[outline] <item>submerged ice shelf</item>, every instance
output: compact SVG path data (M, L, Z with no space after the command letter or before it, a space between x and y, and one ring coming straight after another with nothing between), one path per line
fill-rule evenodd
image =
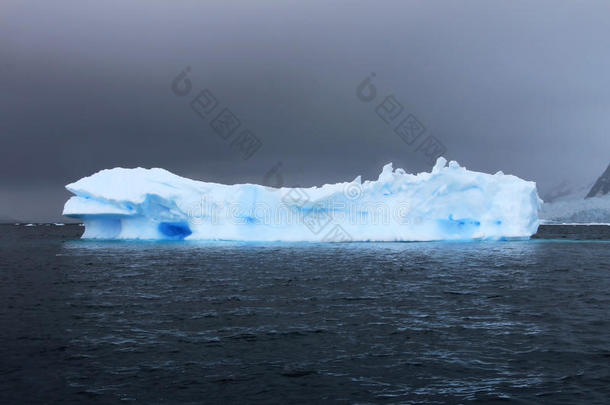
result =
M532 236L538 228L538 211L542 202L538 197L535 183L499 172L494 175L470 171L453 161L448 164L444 158L440 158L430 173L409 174L401 169L393 170L391 163L385 166L377 180L361 182L360 176L350 182L307 188L274 188L253 184L227 185L190 180L173 174L163 169L119 168L104 170L65 186L74 195L66 202L63 215L83 220L86 228L83 238L115 239L162 239L272 241L412 241L520 238Z

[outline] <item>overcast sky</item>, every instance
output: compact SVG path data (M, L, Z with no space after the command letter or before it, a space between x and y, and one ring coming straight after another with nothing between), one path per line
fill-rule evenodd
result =
M489 172L503 171L536 181L543 194L565 180L573 184L592 184L610 162L610 3L606 1L313 1L155 1L26 1L4 0L0 5L0 220L57 221L68 194L62 186L106 167L162 167L185 177L226 183L263 182L270 169L278 165L285 186L304 186L350 180L362 173L364 179L375 179L387 161L411 171L430 170L431 164L418 145L432 139L442 144L448 157L471 169ZM426 129L410 146L394 132L395 124L410 114ZM225 140L209 124L226 107L240 120L240 127ZM205 88L217 99L217 107L202 119L189 104ZM258 137L262 145L248 160L233 142L244 129ZM376 109L389 95L402 105L401 115L386 124ZM189 66L190 92L182 97L172 92L172 81ZM358 96L357 87L369 76L377 96L369 102Z

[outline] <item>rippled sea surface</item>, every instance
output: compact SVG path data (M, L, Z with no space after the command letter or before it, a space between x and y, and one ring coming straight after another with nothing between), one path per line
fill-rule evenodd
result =
M307 244L100 242L77 240L83 228L76 226L0 226L0 403L56 403L133 401L139 403L505 403L610 403L610 231L605 227L546 228L534 240L496 242Z

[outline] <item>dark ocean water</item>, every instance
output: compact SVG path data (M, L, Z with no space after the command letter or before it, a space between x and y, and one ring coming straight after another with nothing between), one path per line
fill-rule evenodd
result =
M610 227L543 227L535 239L527 241L477 242L308 244L97 242L77 240L83 228L76 226L44 226L30 227L1 225L0 234L0 403L112 403L130 400L137 403L520 403L610 403Z

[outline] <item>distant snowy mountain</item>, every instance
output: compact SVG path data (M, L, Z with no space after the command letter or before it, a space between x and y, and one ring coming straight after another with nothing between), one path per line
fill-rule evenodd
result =
M564 179L561 183L552 188L548 189L541 193L541 197L545 203L551 203L567 199L584 199L587 194L590 190L594 182L591 182L584 184L575 185L570 183Z
M610 223L610 165L587 193L588 187L581 187L568 191L568 187L563 183L558 187L550 192L548 196L549 197L543 205L540 212L540 217L543 223Z
M599 197L600 196L607 195L610 191L610 164L605 171L599 178L593 186L585 198Z
M571 196L557 200L551 203L544 203L540 212L540 217L543 223L610 223L610 194L603 196L584 199L579 196L575 197Z

